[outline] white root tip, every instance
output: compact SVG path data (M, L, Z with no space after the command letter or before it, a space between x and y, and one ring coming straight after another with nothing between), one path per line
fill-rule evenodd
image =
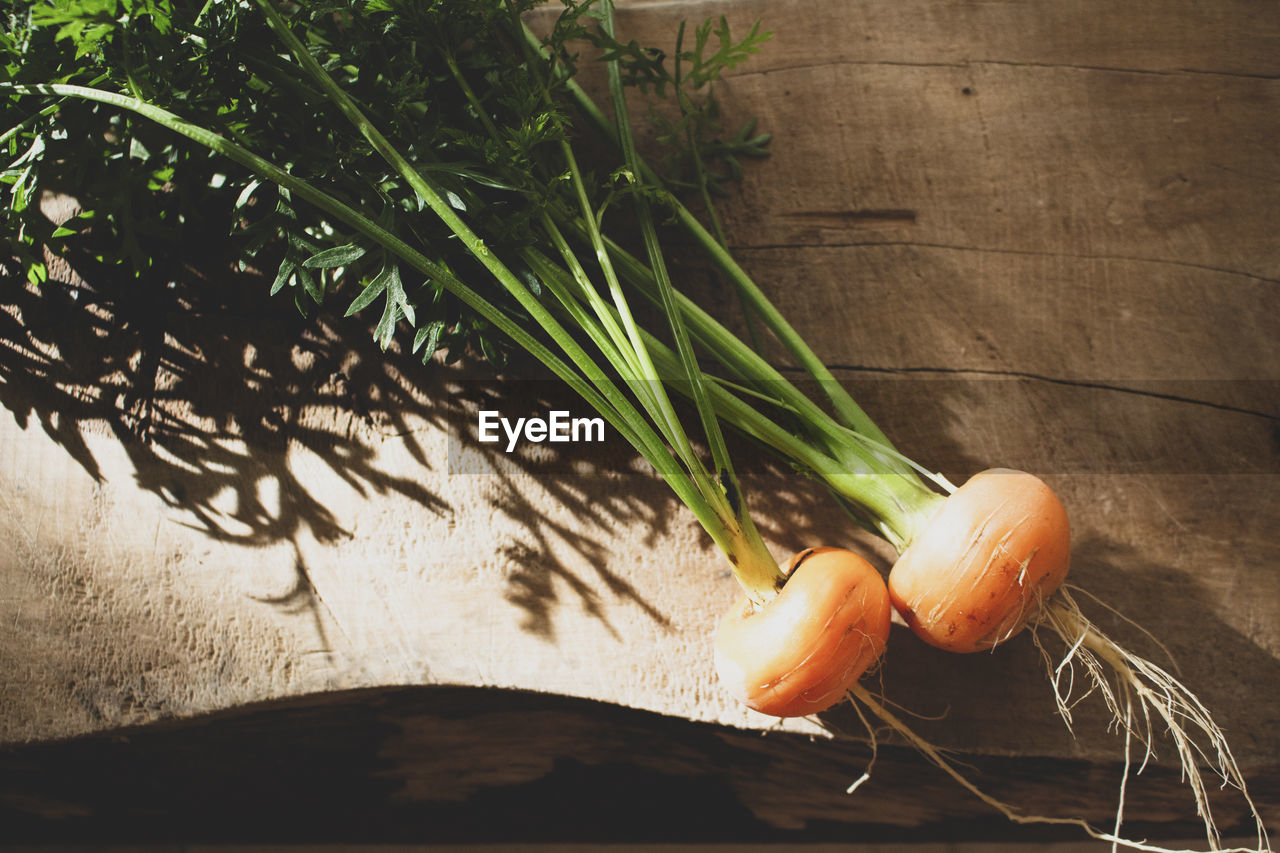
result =
M846 788L846 794L852 794L863 784L871 778L871 777L869 772L864 772L863 775L856 780Z

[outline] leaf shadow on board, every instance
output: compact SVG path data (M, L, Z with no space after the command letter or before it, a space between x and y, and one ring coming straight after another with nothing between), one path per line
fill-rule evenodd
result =
M310 611L323 638L322 606L298 542L304 534L329 545L349 540L353 534L313 485L315 461L360 496L398 494L439 517L455 517L448 497L430 491L426 475L482 474L496 511L520 529L517 540L497 543L508 563L509 600L520 610L527 631L553 637L555 609L569 602L608 624L604 595L635 602L646 617L665 627L668 617L612 568L618 531L642 523L649 545L664 533L680 507L660 480L641 474L623 491L610 485L635 456L610 444L593 453L574 453L574 476L556 477L536 455L507 454L475 441L471 401L485 401L506 413L519 404L584 410L544 375L517 361L508 377L468 358L452 366L379 349L361 318L338 319L320 309L304 318L287 298L269 296L270 275L231 266L239 252L232 238L207 237L232 231L216 214L189 226L190 245L153 259L153 267L138 279L99 259L104 253L87 239L62 257L49 256L50 279L34 288L17 276L17 264L0 264L0 401L21 428L38 427L97 482L109 476L93 445L106 437L124 451L132 478L211 540L255 548L292 544L296 576L290 589L265 601L292 612ZM435 471L415 433L427 429L449 432L450 470ZM391 468L377 454L383 437L402 441L416 468ZM500 462L481 471L465 469L468 457L491 453ZM593 574L579 578L573 554L585 559ZM541 481L535 498L529 479ZM260 266L275 269L270 256Z
M602 425L603 440L562 443L520 441L510 448L502 427L488 433L495 441L480 440L480 412L500 412L510 426L519 417L547 419L552 411L594 415L571 389L526 365L504 374L504 382L454 382L455 421L450 431L449 465L452 474L478 474L489 478L491 507L497 515L517 523L522 539L504 546L503 553L510 560L508 600L524 612L524 630L549 640L556 639L555 610L568 598L615 633L604 596L633 604L662 630L671 626L661 601L651 599L631 577L650 579L654 574L710 573L727 580L730 568L695 519L652 468L610 425ZM762 533L780 553L793 553L816 541L840 543L861 535L852 520L826 497L824 490L761 452L759 446L731 433L728 437L732 459L741 460L742 492ZM659 543L672 538L690 543L685 550L666 548L662 553L668 564L643 563ZM696 412L679 399L673 401L684 424L697 424Z
M187 525L220 542L254 548L292 542L297 556L295 588L274 601L285 607L311 610L320 624L314 589L296 542L305 531L321 543L338 543L351 535L320 494L306 484L290 458L302 450L360 495L398 493L438 515L450 513L449 503L423 486L421 478L380 467L367 433L409 436L415 424L442 422L433 375L384 360L360 324L303 317L285 300L268 297L269 278L232 268L233 240L207 236L231 233L229 222L191 222L187 244L154 257L151 268L137 278L98 258L104 253L88 240L74 243L63 257L49 256L50 278L33 288L6 267L0 289L0 401L21 428L37 426L98 482L107 477L91 446L90 436L110 436L125 453L136 484L185 516ZM409 437L406 445L418 465L429 465L422 447Z

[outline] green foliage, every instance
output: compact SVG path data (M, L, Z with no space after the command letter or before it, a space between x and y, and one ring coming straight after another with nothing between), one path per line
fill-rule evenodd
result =
M658 49L641 47L635 39L624 44L601 33L592 36L603 50L603 59L618 61L623 71L623 83L661 98L674 100L679 114L674 119L654 109L651 116L659 129L658 140L668 149L663 161L663 176L669 187L701 191L720 196L727 195L726 184L743 179L742 158L768 157L769 134L755 134L756 119L748 119L733 135L723 139L720 108L713 85L726 72L750 58L773 36L757 21L742 39L734 41L727 19L722 15L717 21L709 18L694 29L692 46L685 46L686 25L680 24L672 68L667 67L667 55Z
M413 274L352 231L196 144L126 111L78 99L35 98L0 87L0 227L4 254L32 284L46 278L45 252L59 253L78 240L125 276L142 277L182 239L201 239L213 210L233 213L230 241L241 269L272 264L271 292L290 295L304 314L337 297L349 315L378 312L370 332L383 348L409 333L401 346L426 360L443 349L452 360L471 349L499 366L506 360L501 336L435 283ZM521 251L546 244L544 217L561 221L576 210L560 150L571 122L561 88L577 69L576 45L595 32L593 1L566 0L539 56L524 43L518 16L535 4L530 0L327 0L282 6L290 25L322 66L512 269L522 270ZM231 139L360 210L518 318L523 312L351 126L284 51L253 4L207 0L0 0L0 83L79 83L131 95ZM735 43L724 24L699 28L678 88L702 89L759 47L759 29ZM735 158L760 152L763 138L739 136L702 148L733 177ZM72 191L81 207L77 219L54 226L39 210L43 194ZM615 179L590 186L600 209L620 190ZM713 126L714 100L697 111L700 134ZM662 131L671 140L685 128L684 119ZM638 86L645 72L639 61L630 64ZM537 278L526 276L531 292L541 293Z
M53 0L49 3L32 6L31 21L37 27L59 26L55 36L56 41L68 40L74 44L77 58L101 51L121 30L138 30L147 26L159 35L166 35L171 29L172 8L169 0Z

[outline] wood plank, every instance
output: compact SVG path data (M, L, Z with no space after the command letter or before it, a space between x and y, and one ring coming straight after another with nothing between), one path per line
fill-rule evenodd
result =
M871 780L850 797L844 788L864 771L870 755L865 743L821 741L775 731L768 736L552 695L475 689L418 687L333 693L176 723L0 751L0 812L10 841L168 843L182 842L405 843L744 843L993 840L997 841L1076 840L1083 834L1072 827L1014 828L975 798L957 793L951 781L902 748L880 747ZM1079 816L1110 826L1114 816L1106 802L1116 790L1122 768L1109 764L988 757L974 759L967 770L992 794L1049 814ZM1131 783L1127 812L1131 833L1161 839L1196 836L1176 774L1156 770ZM1229 803L1221 815L1228 835L1249 829ZM1254 779L1260 800L1275 803L1275 775Z
M1207 5L1185 0L1139 0L1122 6L1087 0L1070 0L1045 7L1008 0L906 0L896 3L852 2L833 5L793 0L738 0L730 4L708 0L628 0L620 4L619 21L629 33L643 32L651 36L645 43L663 45L663 34L673 41L680 19L695 22L725 14L734 26L746 27L759 19L778 39L751 64L755 70L863 62L946 66L985 63L1131 70L1152 73L1205 73L1266 79L1280 77L1280 59L1274 49L1280 34L1280 20L1269 0L1231 0Z
M1144 380L1174 390L1178 381L1189 383L1182 390L1194 397L1236 403L1271 413L1280 354L1276 286L1268 282L1139 261L1071 259L915 245L874 245L743 251L747 268L769 287L780 308L805 335L820 342L820 354L834 365L872 369L1006 375L1029 374L1055 380L1108 383L1140 388ZM725 312L735 329L743 327L738 314Z
M242 840L260 819L272 838L418 839L425 824L463 842L499 838L504 814L512 837L589 840L623 838L921 839L1050 837L1010 830L899 744L885 744L875 781L850 800L842 791L866 762L864 746L820 739L817 724L781 728L732 704L712 677L708 637L735 588L686 513L627 453L510 457L473 441L475 396L512 401L527 374L492 382L383 359L358 323L296 320L291 306L265 302L261 279L223 274L214 245L202 245L152 312L100 269L65 270L40 294L6 290L0 356L0 524L0 623L18 630L0 633L0 809L29 837L125 837L145 817L158 841L198 826L212 838ZM723 211L741 259L907 453L957 480L993 463L1038 470L1058 488L1074 517L1075 581L1153 633L1217 716L1271 811L1277 801L1280 681L1280 444L1280 267L1277 132L1280 121L1280 21L1271 2L1024 3L923 0L895 3L741 1L627 4L621 22L633 35L671 40L677 20L727 12L737 28L760 16L777 38L719 89L728 115L757 114L776 140ZM996 791L1104 820L1113 801L1120 745L1096 706L1080 710L1074 739L1055 715L1040 656L1029 641L957 661L896 630L881 677L886 696L925 716L919 730L977 765ZM860 546L886 569L892 554L856 531L820 490L743 446L745 483L771 547L782 555L819 541ZM1191 814L1166 762L1143 777L1154 797L1130 812L1157 833L1183 834ZM680 282L740 329L736 306L701 261L679 258ZM1103 606L1090 607L1100 625L1163 661L1161 648ZM673 819L609 803L639 789ZM821 721L831 731L859 730L845 708ZM147 416L162 426L149 444L136 440ZM86 337L85 321L126 333Z

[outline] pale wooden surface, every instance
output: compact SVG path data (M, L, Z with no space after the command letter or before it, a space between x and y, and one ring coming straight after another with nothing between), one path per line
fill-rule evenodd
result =
M742 0L732 3L629 3L619 25L643 40L668 39L679 19L726 13L740 28L760 17L776 39L719 90L728 115L758 115L774 151L723 210L736 252L904 450L956 480L992 463L1040 471L1061 493L1074 520L1075 580L1149 629L1178 658L1185 681L1216 711L1241 761L1274 780L1280 747L1280 572L1277 422L1280 417L1280 156L1280 14L1273 3L825 3ZM313 693L390 685L465 685L549 691L716 725L766 726L721 695L710 672L709 633L733 589L694 524L658 482L596 457L578 477L544 476L531 461L464 476L449 472L449 377L405 366L384 367L354 326L301 325L247 297L228 297L236 320L225 326L165 316L169 370L156 401L184 427L148 448L127 438L147 361L128 361L157 338L113 336L110 354L69 334L72 372L48 372L30 353L67 331L42 325L40 302L6 298L5 339L0 400L9 412L0 431L0 681L0 742L41 741ZM1086 712L1073 740L1055 717L1037 652L1025 639L995 654L955 660L895 632L883 675L887 695L921 714L948 716L919 725L937 743L974 753L1107 763L1120 757L1101 717ZM746 464L758 516L778 555L818 542L864 542L815 489ZM733 306L700 264L687 265L684 284L737 322ZM1156 656L1159 652L1102 610L1094 610L1102 624ZM308 344L292 351L284 342L305 328Z

